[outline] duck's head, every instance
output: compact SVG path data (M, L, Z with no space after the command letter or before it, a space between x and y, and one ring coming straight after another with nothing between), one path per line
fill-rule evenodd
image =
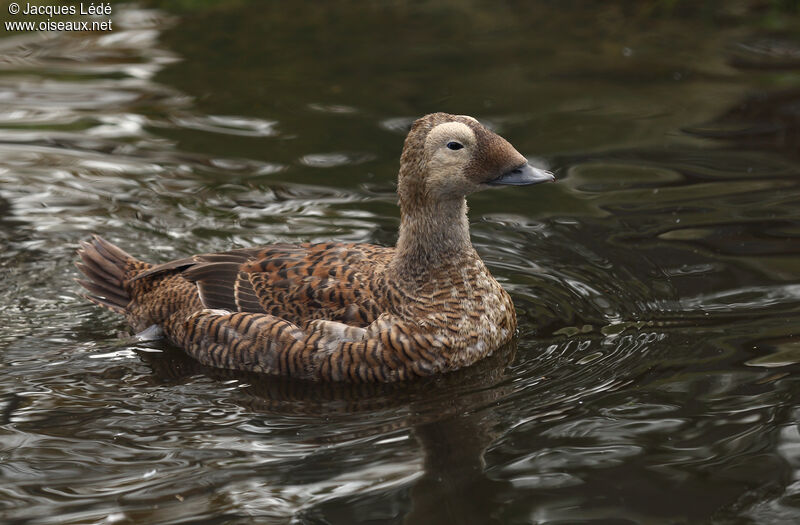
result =
M402 156L398 185L401 206L416 205L462 199L470 193L495 186L512 185L526 185L554 181L553 175L546 171L530 166L525 158L509 142L483 126L475 118L434 112L415 121L406 139Z

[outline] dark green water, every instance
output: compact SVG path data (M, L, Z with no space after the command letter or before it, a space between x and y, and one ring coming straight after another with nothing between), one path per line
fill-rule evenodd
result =
M0 522L12 524L167 523L421 524L558 523L797 523L800 517L800 19L783 3L726 2L724 7L690 7L690 2L603 2L601 8L575 2L238 2L173 12L113 3L113 33L1 33L0 38L0 468ZM203 368L174 348L119 339L125 323L78 298L73 264L75 245L95 231L150 262L239 246L334 239L392 244L399 224L393 186L405 131L413 118L438 110L474 115L500 132L530 159L555 171L558 184L483 192L470 199L473 242L516 302L521 332L513 347L465 372L408 386L365 388L312 386Z

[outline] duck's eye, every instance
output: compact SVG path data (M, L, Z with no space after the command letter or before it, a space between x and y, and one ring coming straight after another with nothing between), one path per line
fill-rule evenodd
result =
M447 143L447 147L451 150L459 150L463 148L464 147L461 143L454 141L450 141L452 142Z

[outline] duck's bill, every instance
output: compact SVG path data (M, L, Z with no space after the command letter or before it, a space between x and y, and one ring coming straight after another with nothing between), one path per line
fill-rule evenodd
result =
M488 182L489 185L510 185L517 186L528 185L546 182L554 182L555 178L553 174L547 171L526 164L505 173L499 177Z

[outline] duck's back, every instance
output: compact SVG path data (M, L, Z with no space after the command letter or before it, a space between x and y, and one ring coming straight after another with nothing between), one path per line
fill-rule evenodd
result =
M156 266L136 276L133 282L157 279L162 275L180 271L182 277L196 284L200 299L206 308L245 312L268 313L302 326L313 320L325 319L362 327L372 323L385 309L388 298L380 278L395 249L366 244L323 243L319 244L304 243L299 245L281 244L209 254L198 255Z

